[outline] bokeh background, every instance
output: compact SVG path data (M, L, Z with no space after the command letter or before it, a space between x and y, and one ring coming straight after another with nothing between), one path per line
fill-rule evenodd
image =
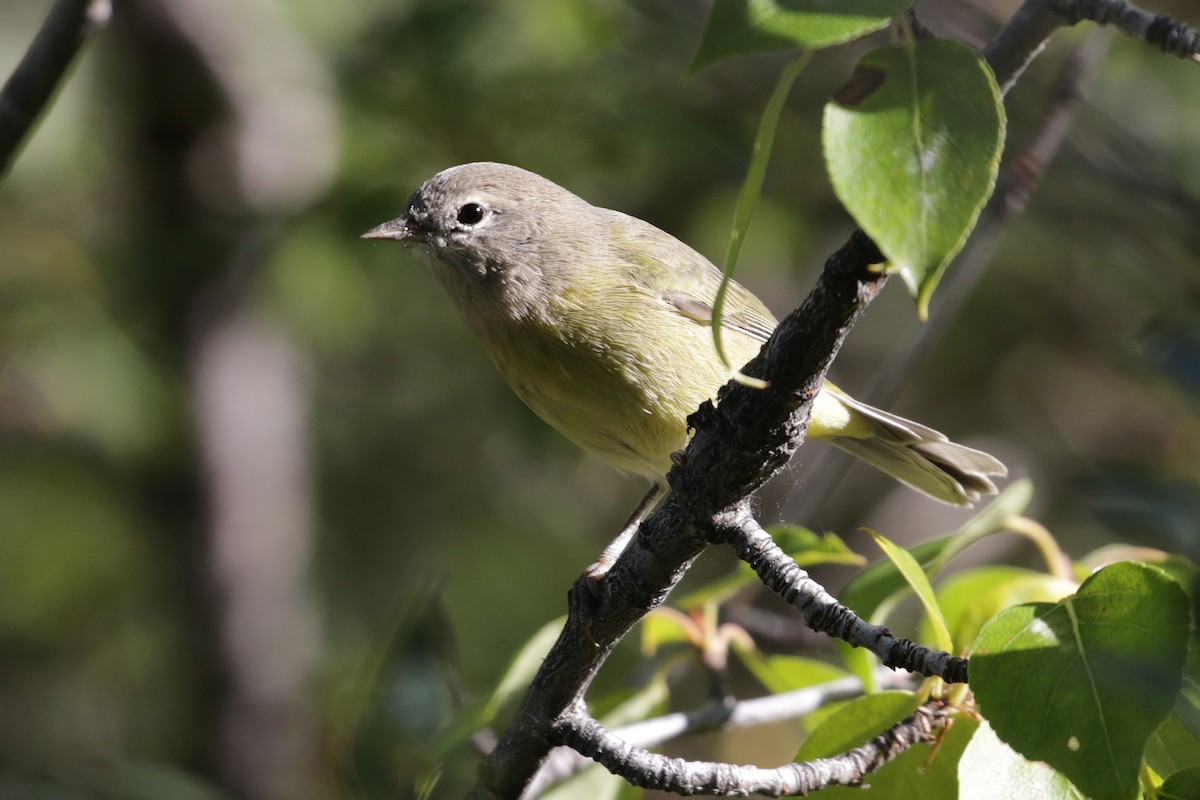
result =
M359 241L360 232L400 213L411 190L437 170L468 160L503 160L540 172L596 203L642 216L720 260L756 125L784 56L738 58L684 79L704 22L706 3L674 0L137 0L117 3L112 24L91 44L0 190L0 798L262 798L407 797L414 776L444 761L440 790L452 797L470 783L476 757L431 749L460 704L487 695L517 647L565 609L566 592L645 490L576 451L513 398L417 258L392 244ZM1194 553L1200 520L1200 69L1117 37L1087 88L1073 127L1026 212L1006 226L991 257L978 262L962 302L933 301L936 335L917 345L922 328L899 281L872 307L833 369L840 385L864 396L898 363L904 374L887 406L996 454L1037 486L1034 514L1077 556L1113 540ZM847 75L863 44L815 56L785 110L766 187L738 273L780 315L802 298L823 262L853 228L822 173L820 107ZM965 519L857 466L824 487L807 476L841 469L816 443L761 498L762 515L836 532L870 554L861 525L908 543L952 530ZM1068 56L1094 29L1062 31L1009 98L1009 165L1056 103L1049 90ZM936 31L981 46L1015 2L922 3L923 20ZM46 0L8 0L0 11L0 71L7 76L48 11ZM740 746L709 740L710 753L770 762L789 758L794 743L742 732ZM636 652L622 651L600 680L618 687L636 676ZM1200 24L1200 3L1168 2L1154 8ZM707 553L696 570L709 578L731 567L726 553ZM985 557L1027 561L1031 554L1012 539Z

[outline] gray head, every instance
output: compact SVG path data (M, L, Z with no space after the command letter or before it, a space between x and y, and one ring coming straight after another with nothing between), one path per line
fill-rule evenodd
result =
M421 246L435 257L433 267L436 275L469 320L500 313L510 318L525 316L545 295L561 286L562 273L576 262L566 254L596 236L592 216L598 211L578 197L541 176L517 167L498 163L480 162L451 167L430 178L413 194L403 215L368 231L363 238L388 239Z

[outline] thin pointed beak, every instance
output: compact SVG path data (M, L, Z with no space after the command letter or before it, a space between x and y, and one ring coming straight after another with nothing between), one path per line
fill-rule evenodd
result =
M419 241L423 238L418 230L411 226L409 220L405 217L400 217L379 225L362 234L360 238L367 239L389 239L403 242L410 241Z

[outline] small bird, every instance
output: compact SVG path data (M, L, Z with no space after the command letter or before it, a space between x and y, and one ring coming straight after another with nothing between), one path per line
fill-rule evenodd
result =
M589 573L596 578L623 548L641 520L665 494L672 453L685 449L688 439L686 418L733 376L714 348L711 326L712 307L723 273L694 249L639 218L595 206L535 173L508 164L481 162L452 167L433 176L413 194L403 215L370 230L362 236L417 245L430 254L433 272L513 390L541 418L578 445L618 469L648 478L654 486L622 532ZM951 442L938 431L866 405L826 381L813 403L807 435L825 439L923 493L949 504L964 505L997 490L990 476L1007 474L1003 464L988 454ZM724 306L724 345L731 362L738 367L755 356L778 323L759 299L743 286L731 281Z

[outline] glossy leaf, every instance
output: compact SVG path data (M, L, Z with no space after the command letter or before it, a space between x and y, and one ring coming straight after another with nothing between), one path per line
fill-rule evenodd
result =
M1065 776L1044 764L1027 760L998 738L986 721L979 728L966 748L958 764L959 800L1010 800L1015 797L1024 800L1086 800Z
M1138 774L1147 740L1171 710L1181 683L1189 621L1188 599L1177 583L1159 569L1134 562L1123 562L1109 566L1088 578L1075 594L1055 604L1037 603L1019 606L1001 613L984 627L971 660L971 685L982 712L1000 737L1029 760L1044 761L1063 773L1092 800L1133 798L1138 790Z
M938 647L944 651L950 651L953 646L952 640L928 577L914 557L905 550L878 533L871 531L871 535L890 561L894 564L908 585L921 601L934 632L934 637Z
M998 87L989 68L975 51L951 40L934 39L907 46L880 48L863 56L850 79L825 107L823 138L827 167L839 199L903 277L917 301L920 317L926 317L930 295L952 257L960 250L995 184L1004 138L1005 118Z
M715 0L698 50L689 69L692 74L722 59L732 56L792 49L817 49L844 43L885 27L892 19L905 11L913 4L913 0L842 0L833 6L822 0Z
M950 577L939 587L938 600L956 648L965 647L974 642L984 624L991 618L1005 609L1022 603L1035 602L1055 602L1077 590L1077 584L1045 573L1009 566L986 566L963 571ZM921 641L930 641L934 631L923 621Z

